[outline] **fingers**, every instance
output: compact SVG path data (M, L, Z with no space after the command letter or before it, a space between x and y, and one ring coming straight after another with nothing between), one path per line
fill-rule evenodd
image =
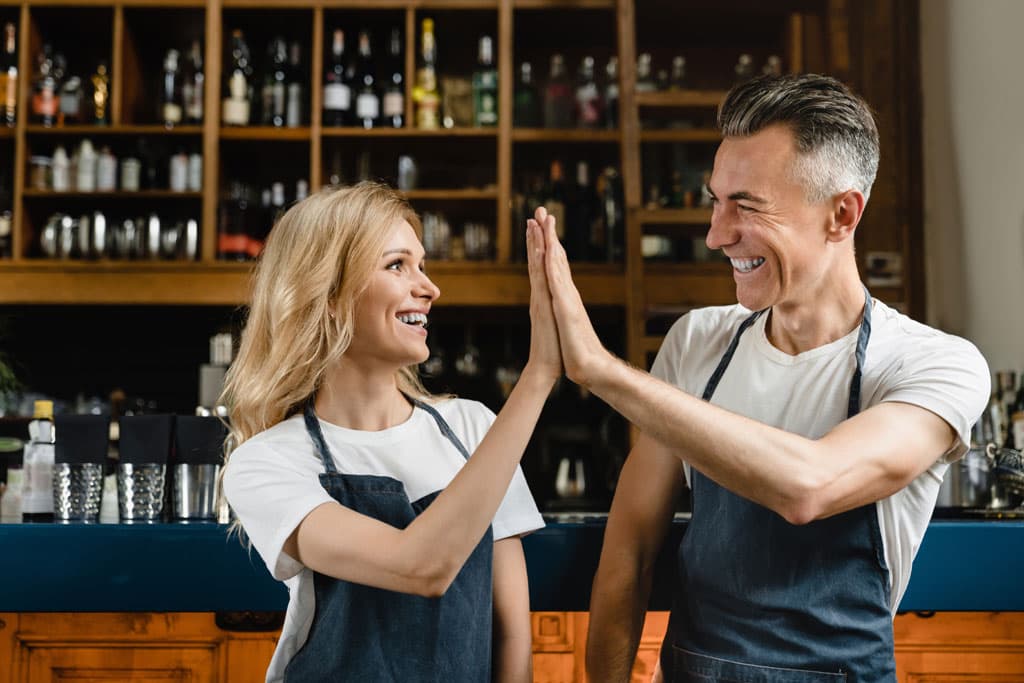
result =
M527 244L528 270L531 282L531 288L541 294L548 295L548 288L544 262L545 258L546 247L540 225L533 219L528 219L527 224L526 240Z

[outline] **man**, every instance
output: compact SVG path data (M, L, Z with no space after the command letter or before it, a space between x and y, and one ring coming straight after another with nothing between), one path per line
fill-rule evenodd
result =
M591 681L627 681L640 636L656 558L684 482L692 489L693 514L679 551L677 595L659 660L665 681L895 681L892 623L947 466L967 450L970 428L984 408L989 392L989 370L974 345L910 320L869 295L858 276L853 237L865 208L878 165L878 133L868 106L832 77L804 75L759 78L732 89L718 113L723 136L709 185L715 207L706 244L731 260L739 305L701 309L683 316L668 333L650 375L626 366L603 349L587 317L550 217L538 212L546 237L546 264L566 372L628 418L641 432L620 476L592 594L587 666Z

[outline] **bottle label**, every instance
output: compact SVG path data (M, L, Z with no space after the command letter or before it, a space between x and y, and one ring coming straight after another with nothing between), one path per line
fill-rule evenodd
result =
M383 112L385 117L403 116L404 112L404 95L400 92L389 92L384 94L383 103Z
M416 116L417 127L424 129L436 129L440 127L439 111L440 107L440 99L435 93L424 93L419 101Z
M290 83L287 88L287 103L285 121L286 127L298 127L301 123L302 99L302 86L297 83Z
M224 123L230 125L246 125L249 121L249 102L245 99L240 100L228 98L223 101L223 105L222 118Z
M244 234L233 234L223 233L218 236L218 252L221 256L241 254L249 254L249 244L250 240L248 236Z
M324 108L328 110L348 111L351 107L351 90L347 85L340 83L328 83L324 89Z
M173 103L164 103L162 110L164 122L168 124L177 124L181 122L183 110L179 104Z
M44 88L34 94L32 101L33 111L36 115L51 117L56 115L57 111L57 100L52 89Z
M12 73L9 71L0 73L0 97L2 100L4 109L8 115L12 116L16 110L17 90L17 79L16 70Z
M376 120L379 116L379 98L374 94L366 93L362 93L357 96L356 103L356 115L358 119L369 119Z

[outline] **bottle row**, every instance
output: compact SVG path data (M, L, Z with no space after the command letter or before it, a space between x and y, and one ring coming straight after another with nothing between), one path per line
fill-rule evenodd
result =
M114 191L135 192L144 189L168 189L173 192L201 192L203 157L197 152L187 153L182 149L165 159L160 159L147 151L145 168L141 156L125 156L119 159L106 144L97 152L88 138L82 140L69 157L63 145L57 145L51 156L40 154L31 156L28 187L37 190L48 190L56 192L109 192ZM161 164L166 168L166 173L159 173Z
M47 219L40 232L38 248L42 257L52 259L92 260L101 259L136 260L197 260L199 253L199 222L193 218L161 218L156 212L145 216L108 219L101 210L75 216L64 213L54 213Z
M1004 447L1024 450L1024 372L1020 373L1019 386L1017 373L1011 370L995 372L995 380L988 408L979 421L977 428L981 430L981 443L995 443Z
M217 244L217 258L226 261L243 261L255 259L260 253L272 227L291 204L305 198L309 191L308 180L300 179L295 182L293 194L287 196L284 181L274 181L270 186L261 189L244 182L231 182L228 196L221 201L219 209Z

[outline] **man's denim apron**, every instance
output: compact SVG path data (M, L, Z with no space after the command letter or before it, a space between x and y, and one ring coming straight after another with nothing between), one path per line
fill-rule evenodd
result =
M286 667L285 680L291 683L314 683L320 681L412 682L431 681L489 682L491 678L493 536L490 527L446 592L441 598L429 598L371 587L315 573L315 616L306 642ZM337 471L310 401L304 412L306 428L327 471L320 475L321 484L335 500L346 507L400 529L404 528L436 498L440 490L410 503L401 481L385 476L343 474ZM432 407L417 400L413 403L433 417L441 432L467 460L470 455L441 415Z
M888 577L875 503L803 525L792 525L773 511L730 492L692 468L693 514L679 549L677 593L660 659L667 682L809 683L848 681L867 683L896 680ZM850 387L847 417L852 417L860 411L861 375L871 327L871 298L865 289L865 306L856 349L856 367ZM741 325L704 390L703 399L709 401L735 353L740 337L764 311L752 314ZM758 457L755 450L743 457Z

